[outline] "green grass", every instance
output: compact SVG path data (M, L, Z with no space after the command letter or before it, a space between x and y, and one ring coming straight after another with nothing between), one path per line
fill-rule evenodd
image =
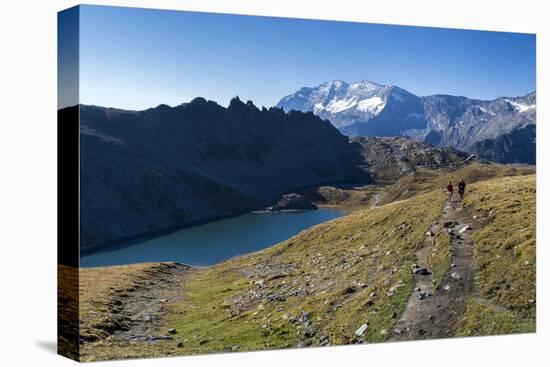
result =
M436 190L444 191L448 182L451 181L456 185L462 177L468 185L474 183L500 177L516 176L533 174L535 170L528 168L519 168L510 166L494 164L486 164L475 162L458 169L443 169L439 170L425 169L419 169L413 173L403 177L390 187L383 191L382 204L389 203L409 198L421 193L430 192Z
M194 272L181 286L182 301L170 305L170 311L159 333L164 335L169 328L177 329L174 340L157 343L136 342L129 345L108 339L86 345L84 359L89 360L181 354L192 354L230 351L234 347L241 351L293 347L301 343L308 345L319 345L321 336L329 338L331 345L349 344L362 341L379 342L386 340L405 306L414 284L410 265L416 261L415 252L422 243L427 229L440 215L445 196L438 192L418 196L409 200L372 209L365 209L341 218L315 226L271 248ZM291 322L303 312L310 312L314 337L305 336L302 322ZM370 326L362 338L356 337L354 333L365 322ZM285 295L285 301L269 301L268 294ZM260 291L262 296L254 297Z
M457 336L474 336L499 335L517 333L535 332L534 325L531 321L518 319L516 315L510 311L501 309L497 309L493 306L484 304L475 299L471 299L468 303L467 308L466 315L463 320L459 323L459 327L457 331Z
M484 305L470 302L465 317L465 325L462 329L462 334L481 335L512 332L517 330L534 332L536 327L536 204L536 183L535 174L526 176L509 177L481 182L471 186L465 199L465 204L473 207L476 215L485 225L474 234L474 260L476 276L475 282L476 290ZM494 319L475 328L468 327L487 314ZM504 325L498 325L501 320ZM493 310L486 310L492 306Z
M436 234L433 238L432 244L430 248L430 252L428 254L428 262L429 268L433 271L435 283L434 287L438 289L445 275L450 268L451 262L452 245L451 240L444 230Z

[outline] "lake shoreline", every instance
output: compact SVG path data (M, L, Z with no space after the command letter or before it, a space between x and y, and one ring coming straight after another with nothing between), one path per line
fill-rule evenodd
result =
M343 210L335 208L321 208L312 210L255 211L224 218L216 221L205 222L194 225L188 225L174 229L135 237L128 241L123 241L100 250L81 252L79 268L104 267L142 263L171 262L184 264L195 267L203 267L213 265L235 257L247 254L270 247L318 224L344 216L349 213Z

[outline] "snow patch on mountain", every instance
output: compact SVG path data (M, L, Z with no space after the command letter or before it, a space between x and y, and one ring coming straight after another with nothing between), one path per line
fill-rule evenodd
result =
M350 99L339 99L341 100L335 99L332 100L323 108L327 111L331 113L338 113L349 109L357 105L357 101L353 98L348 98Z
M515 102L508 99L505 99L505 101L509 103L509 104L521 113L537 108L535 104L528 105L520 103Z
M375 97L368 98L360 101L357 105L357 110L365 112L370 112L376 115L381 112L385 105L385 102L378 96L373 96Z

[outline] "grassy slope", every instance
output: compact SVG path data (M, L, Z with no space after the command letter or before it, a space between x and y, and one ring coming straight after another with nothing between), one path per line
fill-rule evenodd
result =
M254 350L319 344L321 336L328 337L333 345L360 341L353 333L365 321L370 326L363 339L369 342L384 341L402 310L414 284L409 266L415 261L415 250L421 243L430 224L440 217L444 196L442 189L447 181L464 177L468 183L480 181L468 186L467 205L472 205L488 223L475 237L476 284L480 297L471 300L459 329L459 335L479 335L534 330L535 220L534 176L530 170L475 164L454 172L442 171L420 171L401 180L387 191L386 201L413 197L373 209L358 209L348 216L313 227L271 248L194 272L182 285L181 293L185 301L169 305L171 310L158 334L166 334L168 328L177 328L174 340L159 343L119 342L115 338L84 345L83 350L85 360L217 352L235 350ZM450 260L448 243L435 237L432 262L437 278L442 278ZM313 337L304 336L304 324L297 320L302 312L311 312ZM493 177L499 178L491 181L482 181Z
M535 331L536 295L536 235L535 231L536 217L536 180L534 175L509 177L479 183L471 186L465 200L466 204L474 207L479 218L485 222L485 226L475 234L474 256L476 276L476 287L479 297L470 301L458 335L485 335Z
M313 227L269 249L235 259L195 272L181 287L186 302L174 303L161 333L166 333L167 328L177 328L173 341L160 343L131 343L117 346L116 341L87 344L84 348L85 359L99 359L178 354L188 354L240 350L292 347L302 343L306 345L318 345L322 336L328 337L332 345L364 341L375 342L385 340L405 305L414 284L410 265L415 262L415 251L422 242L427 227L440 216L444 195L440 193L428 193L399 203L362 211ZM311 312L313 337L306 337L303 322L295 320L304 312ZM365 321L370 327L361 340L354 333ZM278 300L269 300L277 295L283 297Z
M489 165L476 162L456 170L438 170L420 169L413 173L405 176L385 191L380 204L384 204L408 198L420 193L436 190L445 190L448 181L452 181L455 185L462 177L469 184L494 178L511 176L532 174L534 170L527 168L516 168L511 166L499 165L495 164Z

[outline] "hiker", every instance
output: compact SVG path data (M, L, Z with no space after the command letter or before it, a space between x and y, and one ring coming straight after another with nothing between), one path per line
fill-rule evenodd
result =
M464 179L462 178L459 183L458 186L459 195L461 200L463 199L466 185Z
M450 202L452 200L453 190L453 186L451 181L449 181L447 185L447 189L448 201Z

